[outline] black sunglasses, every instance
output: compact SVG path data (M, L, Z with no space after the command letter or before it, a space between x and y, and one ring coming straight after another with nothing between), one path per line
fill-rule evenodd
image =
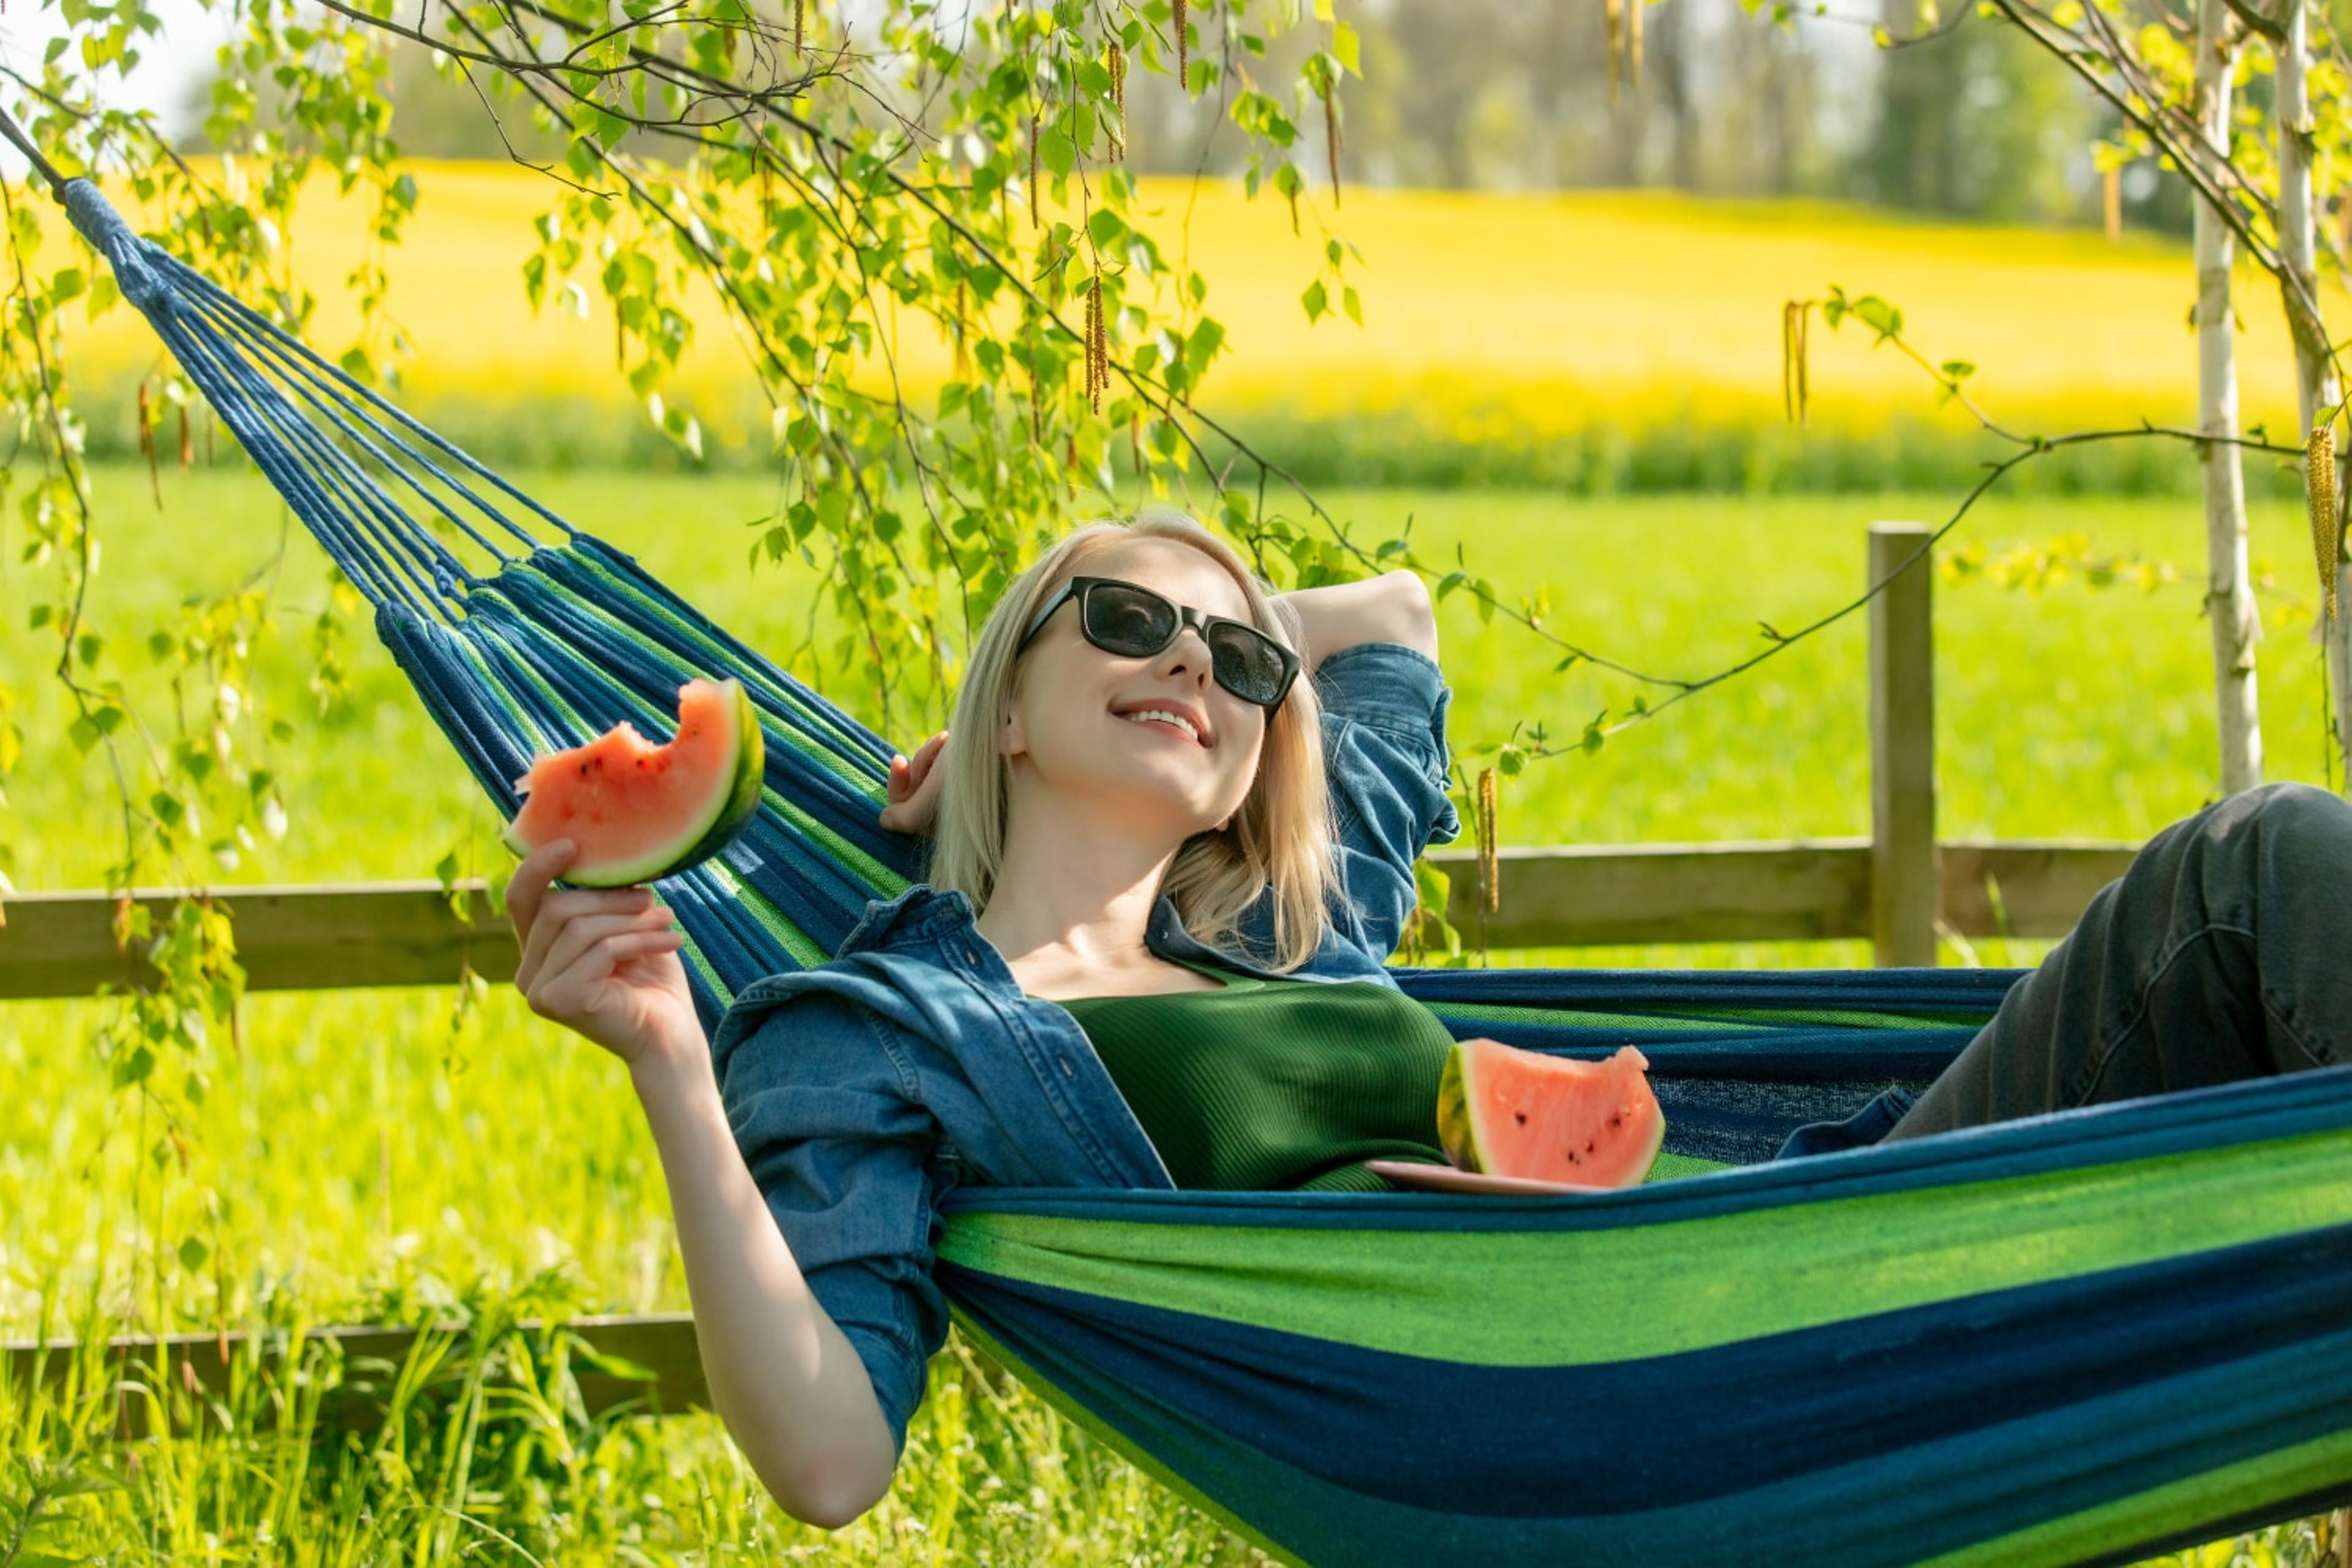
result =
M1271 711L1283 701L1300 668L1297 656L1251 625L1177 604L1153 590L1119 580L1075 575L1066 581L1032 618L1019 647L1024 649L1064 603L1075 597L1079 602L1081 633L1091 645L1119 657L1149 658L1169 647L1186 626L1196 629L1210 650L1213 680L1235 697Z

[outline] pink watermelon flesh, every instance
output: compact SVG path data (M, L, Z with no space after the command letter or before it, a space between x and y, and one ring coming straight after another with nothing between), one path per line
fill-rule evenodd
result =
M623 887L677 873L720 849L757 809L764 764L763 741L753 708L738 682L697 679L681 688L678 729L667 744L653 745L625 721L586 745L537 758L516 787L528 797L503 838L518 855L564 837L575 841L580 852L561 875L564 882L582 887Z
M1503 1176L1601 1187L1631 1186L1643 1179L1662 1147L1665 1121L1648 1082L1646 1058L1630 1045L1600 1063L1556 1058L1483 1040L1457 1041L1442 1076L1438 1116L1442 1142L1450 1160L1463 1169Z

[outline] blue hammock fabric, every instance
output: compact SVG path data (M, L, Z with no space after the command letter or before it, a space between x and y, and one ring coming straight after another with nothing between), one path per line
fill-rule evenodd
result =
M1988 1018L2020 972L1401 971L1401 983L1461 1034L1591 1057L1636 1041L1651 1060L1679 1171L1730 1166L1597 1198L1464 1200L1428 1195L984 1191L962 1194L940 1240L940 1270L965 1331L1135 1461L1283 1560L1362 1564L1486 1556L1686 1561L1774 1556L1846 1563L2116 1561L2352 1499L2352 1067L1801 1160L1770 1162L1795 1125L1844 1114L1888 1085L1925 1086ZM375 609L378 632L486 793L506 813L533 752L582 742L623 719L665 728L684 679L734 676L754 698L769 743L761 814L729 852L662 886L689 938L688 973L707 1025L753 979L823 961L873 898L894 895L918 872L918 845L877 827L888 745L701 615L620 552L575 529L126 226L86 181L64 190L69 215L273 487Z

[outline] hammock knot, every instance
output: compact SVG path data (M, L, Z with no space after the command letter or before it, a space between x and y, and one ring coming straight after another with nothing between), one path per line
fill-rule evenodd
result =
M151 319L172 310L173 293L168 284L148 262L143 253L147 248L90 180L79 177L67 182L61 197L70 221L79 232L107 258L121 294Z

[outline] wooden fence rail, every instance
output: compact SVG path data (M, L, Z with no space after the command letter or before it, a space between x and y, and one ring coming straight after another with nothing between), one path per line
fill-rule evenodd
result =
M1431 858L1454 876L1453 918L1464 933L1498 948L1871 937L1873 853L1868 838L1768 844L1662 844L1630 847L1504 849L1500 856L1501 910L1489 916L1476 910L1475 855L1444 852ZM461 918L436 883L398 882L370 885L225 889L215 896L235 914L238 952L253 991L358 988L454 983L463 963L491 982L509 981L518 953L512 935L478 881L456 889L470 918ZM2015 841L1939 845L1932 885L1942 924L1966 937L2057 937L2068 931L2096 888L2120 875L2134 851L2128 844ZM0 939L0 1001L87 995L101 984L138 984L148 973L142 957L115 946L116 899L98 891L28 893L9 900ZM134 897L163 916L181 891L142 891Z
M39 1389L53 1397L76 1388L111 1394L116 1435L130 1439L152 1435L160 1426L183 1433L197 1423L205 1403L233 1401L236 1383L259 1377L290 1402L297 1346L288 1333L236 1331L114 1339L87 1349L72 1339L0 1345L0 1419L6 1419L12 1404ZM623 1407L649 1414L709 1408L709 1394L690 1313L584 1318L554 1324L530 1322L516 1325L524 1335L561 1329L591 1355L572 1355L570 1369L590 1418ZM318 1420L325 1427L364 1431L382 1424L385 1391L427 1334L450 1335L462 1348L468 1331L464 1325L313 1327L302 1336L302 1356L324 1353L341 1366L319 1401Z
M2069 931L2095 889L2123 873L2135 847L2108 841L1935 841L1931 560L1923 524L1878 522L1868 529L1866 584L1879 585L1869 616L1872 836L1864 839L1503 849L1496 913L1479 908L1475 855L1450 851L1431 858L1453 877L1452 921L1468 936L1497 948L1869 937L1879 964L1933 964L1939 931L1965 937L2058 937ZM483 885L396 884L225 889L215 894L235 912L239 953L255 991L451 984L465 964L491 981L509 980L517 954L508 925L493 913ZM0 935L0 1001L88 994L102 983L137 984L147 975L142 957L114 943L115 898L100 891L25 893L9 900ZM162 910L184 893L152 889L133 896Z

